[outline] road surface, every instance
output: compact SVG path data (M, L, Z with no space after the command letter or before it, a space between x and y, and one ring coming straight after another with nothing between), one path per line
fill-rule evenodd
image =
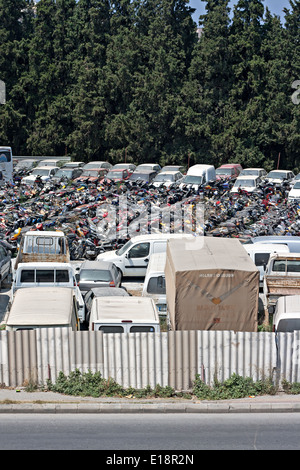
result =
M71 414L2 414L0 422L0 450L80 450L133 451L168 451L175 455L184 452L200 450L300 450L300 413L295 413L219 414L155 414L151 415L123 414Z

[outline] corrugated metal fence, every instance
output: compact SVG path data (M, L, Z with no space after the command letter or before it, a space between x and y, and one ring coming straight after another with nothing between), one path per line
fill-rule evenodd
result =
M191 388L197 373L206 384L212 384L215 379L222 381L230 377L233 373L256 380L271 378L279 383L283 378L291 382L300 382L299 358L300 354L300 333L281 333L276 336L272 333L252 333L225 331L184 331L157 333L105 334L98 331L92 332L88 331L74 332L68 329L50 329L26 330L14 332L0 331L0 384L7 386L21 386L28 381L44 386L49 378L54 383L60 371L67 375L78 368L82 372L99 371L104 378L111 378L124 387L144 388L149 385L153 388L158 384L165 386L169 385L177 390L187 390Z

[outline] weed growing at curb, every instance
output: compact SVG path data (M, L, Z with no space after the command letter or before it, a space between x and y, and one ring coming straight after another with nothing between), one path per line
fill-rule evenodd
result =
M296 395L300 394L300 382L290 383L286 380L284 380L282 381L282 385L283 391L287 394L291 394Z
M140 389L136 389L132 387L124 388L121 386L112 378L104 379L99 372L93 373L90 371L82 373L77 369L70 373L68 377L61 372L54 384L50 381L47 382L47 390L67 395L77 396L104 397L143 398L183 398L188 399L195 398L203 400L215 400L243 398L249 396L270 395L274 395L278 392L278 388L272 383L271 379L254 382L252 378L245 378L238 375L234 374L228 379L221 383L215 380L214 385L210 386L205 384L197 374L191 392L177 392L170 386L163 387L157 384L153 390L150 386ZM299 385L299 394L300 392L300 383Z
M213 388L206 384L201 380L198 374L194 383L193 394L200 399L213 400L232 399L243 398L249 396L270 395L274 395L278 392L278 388L272 383L271 379L267 379L263 381L254 382L252 378L248 377L244 378L234 373L230 378L221 383L215 379Z

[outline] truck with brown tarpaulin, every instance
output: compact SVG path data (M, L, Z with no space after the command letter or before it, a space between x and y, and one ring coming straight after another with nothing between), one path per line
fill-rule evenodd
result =
M236 239L207 237L196 237L191 241L177 239L168 241L165 271L166 291L169 322L171 330L228 330L250 332L257 332L258 316L259 288L259 271L246 252L240 241Z

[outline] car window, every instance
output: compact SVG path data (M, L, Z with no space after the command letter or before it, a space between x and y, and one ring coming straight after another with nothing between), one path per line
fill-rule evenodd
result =
M165 282L165 277L163 276L157 276L159 277L154 277L150 278L147 288L147 292L151 294L164 294L166 293Z
M155 330L153 326L142 325L140 326L133 326L130 328L130 332L132 333L141 332L154 332Z
M150 243L140 243L135 245L130 249L129 253L129 257L132 258L143 258L147 256L148 256L149 253Z
M20 281L23 283L27 283L34 282L34 270L30 269L25 269L21 271L21 276Z
M46 283L50 282L54 282L54 271L53 269L49 270L43 269L37 269L36 272L36 282Z
M59 283L65 283L69 282L69 271L67 270L57 270L56 273L56 282Z
M255 265L258 266L263 266L267 264L269 260L270 254L271 253L256 253L255 256Z
M99 327L99 331L103 331L105 333L123 333L124 331L123 327L121 326L107 325L109 326L101 326Z

